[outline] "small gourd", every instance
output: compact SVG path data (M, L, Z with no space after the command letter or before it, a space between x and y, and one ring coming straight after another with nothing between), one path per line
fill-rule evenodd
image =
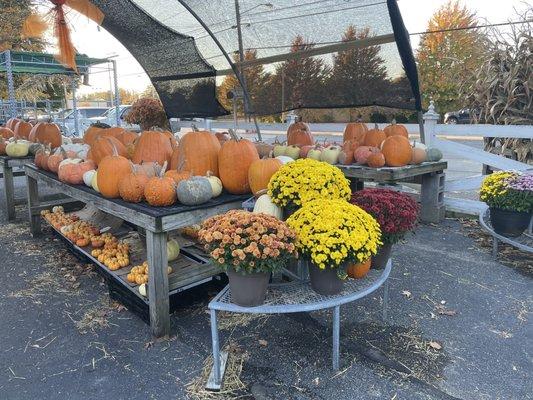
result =
M253 211L255 213L262 213L274 216L281 221L283 216L282 209L273 203L271 197L267 194L263 194L256 200Z
M6 147L6 154L11 157L24 157L28 155L29 149L29 142L20 140L14 140L14 141L7 144Z
M92 177L91 182L91 186L95 191L99 193L100 191L98 185L97 177L98 173L96 170Z
M197 205L205 203L212 198L213 192L210 181L204 177L192 177L192 178L182 181L178 185L176 191L178 199L182 204L189 205Z
M96 173L96 170L92 169L93 170L86 171L83 175L83 181L86 186L91 187L92 187L92 181L93 177Z
M429 148L426 153L427 157L427 161L434 162L436 162L441 160L443 156L442 152L439 149L435 148Z
M179 244L176 240L172 239L167 241L167 260L168 262L173 261L177 259L180 253L180 246Z

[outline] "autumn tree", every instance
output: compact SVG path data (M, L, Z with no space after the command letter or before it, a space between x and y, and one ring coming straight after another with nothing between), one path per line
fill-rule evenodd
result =
M423 101L426 107L431 97L435 101L438 110L443 113L452 110L460 109L464 106L460 94L460 89L463 84L473 78L473 74L482 64L486 57L487 37L480 29L459 29L476 26L478 22L476 14L461 4L458 0L450 1L433 14L427 26L427 32L441 31L426 34L422 37L417 53L417 57Z
M388 85L386 68L383 59L380 55L380 46L370 46L341 51L333 56L333 66L331 76L329 83L330 93L332 102L337 105L367 105L372 104L381 93L386 94L386 89ZM351 24L344 33L342 40L344 42L356 40L362 40L370 37L370 32L369 28L358 30Z

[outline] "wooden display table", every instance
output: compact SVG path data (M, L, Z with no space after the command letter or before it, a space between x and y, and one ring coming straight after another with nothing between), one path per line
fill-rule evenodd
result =
M231 209L240 209L243 201L248 195L240 196L224 194L204 204L197 206L186 206L179 204L168 207L152 207L144 203L135 204L125 202L119 199L106 199L92 189L83 185L71 185L60 182L55 174L37 169L34 164L29 164L25 166L28 189L28 203L31 233L35 236L41 234L41 219L40 212L43 208L39 202L38 185L41 182L52 188L62 192L69 197L85 203L90 203L100 210L119 218L131 224L146 229L146 252L149 269L148 298L151 330L154 336L159 337L169 334L170 329L169 306L169 292L177 287L194 286L194 283L205 281L206 277L203 273L183 275L172 283L174 288L169 288L169 278L167 274L167 233L180 228L199 223L209 217L226 212ZM215 274L213 268L205 271L211 276ZM207 268L199 263L198 268Z
M4 178L5 206L8 221L14 221L16 216L15 209L15 205L23 204L27 201L24 198L16 199L14 193L14 177L20 176L24 176L24 170L13 171L14 168L22 168L25 164L33 162L33 156L29 156L20 158L15 158L7 156L0 156L0 165L2 168L2 173L0 176Z
M447 168L447 162L440 161L438 162L427 162L417 165L408 165L404 167L394 167L372 168L366 166L350 165L337 165L351 182L352 190L360 190L364 188L364 181L370 181L388 184L395 184L399 182L406 181L421 184L420 197L421 208L420 213L420 218L422 222L437 223L444 219L445 210L443 202L443 197L445 178L444 170Z

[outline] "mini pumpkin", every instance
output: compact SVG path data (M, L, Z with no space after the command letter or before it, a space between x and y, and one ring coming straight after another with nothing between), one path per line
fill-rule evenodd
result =
M365 277L368 273L370 269L371 265L371 259L370 257L367 261L360 263L356 264L352 264L348 266L346 271L348 276L351 278L356 279L360 279Z
M407 165L411 161L412 157L412 148L408 139L403 136L394 135L387 138L383 143L381 149L386 161L386 165L393 167L399 167Z
M189 179L183 180L177 185L176 191L178 200L183 204L188 205L197 205L205 203L211 199L213 192L208 178L196 176Z
M442 159L443 155L441 151L439 149L435 148L431 148L427 149L427 161L434 162L440 161Z
M212 196L213 198L217 197L222 193L223 189L223 185L221 179L214 175L212 175L209 171L206 176L206 177L209 181L211 185L212 191Z

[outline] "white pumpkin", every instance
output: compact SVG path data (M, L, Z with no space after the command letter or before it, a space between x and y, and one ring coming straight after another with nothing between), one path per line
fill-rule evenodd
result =
M138 289L139 290L139 294L144 297L147 297L147 285L144 283L140 285Z
M414 148L419 148L425 150L427 150L427 146L419 141L415 140L411 141L411 146Z
M218 177L213 175L212 176L210 172L209 171L206 177L208 179L212 189L213 195L212 193L212 198L218 197L222 192L223 188L223 186L222 182Z
M11 157L24 157L28 155L29 151L29 144L30 142L19 140L15 140L15 141L8 143L5 150L7 155Z
M90 171L86 171L83 175L83 180L86 186L91 187L92 187L92 181L93 177L96 173L96 170L88 170Z
M322 150L318 149L311 149L307 154L307 158L313 159L319 161L320 161L322 152Z
M281 156L274 157L282 162L282 164L286 164L290 162L294 161L294 159L290 157L281 155Z
M176 240L172 239L168 241L167 242L167 258L168 262L172 261L177 259L180 253L180 246L179 244Z
M96 170L92 177L91 182L91 186L96 192L100 192L98 187L97 180L97 172Z
M267 194L263 194L256 200L253 211L255 213L262 213L274 216L278 219L282 220L283 215L282 214L282 209L273 203L271 197Z
M321 155L320 160L328 163L333 165L338 163L338 159L340 154L342 150L341 147L337 146L330 146L328 147L322 151Z

